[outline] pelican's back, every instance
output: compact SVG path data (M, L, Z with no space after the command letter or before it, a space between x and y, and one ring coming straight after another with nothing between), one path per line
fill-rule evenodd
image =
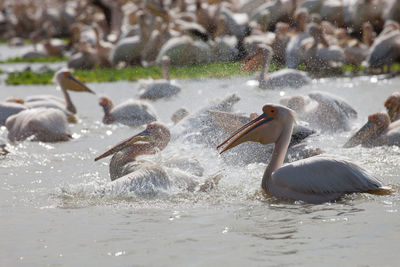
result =
M8 136L11 141L20 141L32 135L34 136L34 140L48 142L67 141L71 137L66 116L59 110L55 109L47 109L42 108L38 109L29 109L21 112L8 118L6 122L6 126L9 132Z
M130 99L120 104L111 110L111 114L112 118L116 121L123 124L131 126L138 126L152 122L157 120L156 112L154 110L150 105L144 102L134 100Z
M382 183L374 176L364 169L346 160L315 156L307 159L297 161L290 164L286 165L272 173L271 181L269 185L271 190L270 194L279 197L287 198L295 200L300 200L311 203L320 203L334 200L346 193L375 191L383 187Z
M166 97L171 97L177 94L181 91L180 87L174 85L167 81L163 81L159 82L155 82L142 91L139 96L142 99L146 99L155 100Z
M265 82L261 82L260 87L268 89L275 89L287 87L294 88L298 88L310 83L311 79L307 75L305 72L297 70L291 69L284 69L272 73L268 73L265 78Z
M134 193L135 195L151 197L164 193L168 193L171 186L171 182L167 173L161 167L154 165L147 165L142 167L136 171L128 174L112 182L112 190L117 193Z

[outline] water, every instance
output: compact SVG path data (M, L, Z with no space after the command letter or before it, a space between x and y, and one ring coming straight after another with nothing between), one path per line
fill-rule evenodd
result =
M399 214L400 148L394 147L360 148L345 149L341 147L350 135L365 122L370 113L382 110L385 98L400 87L400 79L381 80L377 77L361 77L353 79L323 79L299 90L265 91L246 85L247 78L212 80L178 81L184 89L177 98L153 102L161 121L171 125L169 116L178 108L184 106L191 112L201 108L211 100L235 92L242 98L235 106L235 111L247 113L261 110L262 105L269 102L277 103L280 97L317 90L323 90L342 96L359 112L359 119L354 123L352 132L315 136L309 142L324 149L327 153L346 157L362 165L380 177L384 183L392 186L395 192L388 196L374 196L366 194L352 194L332 203L313 205L267 198L260 191L260 181L266 164L258 163L233 167L222 160L215 149L187 143L173 143L163 152L152 158L156 162L163 162L172 155L190 156L197 159L205 169L204 177L220 172L224 175L216 189L208 193L182 192L154 198L143 198L104 191L108 183L108 159L94 162L94 158L111 146L141 130L119 125L105 125L101 124L102 112L95 95L70 93L79 113L79 124L70 126L75 138L71 142L48 144L28 141L8 146L11 153L0 160L0 266L64 265L117 266L135 265L214 266L221 265L282 266L339 265L348 266L362 265L396 266L399 259L400 218ZM138 94L135 82L88 84L95 92L109 95L115 104ZM0 99L10 96L23 97L36 94L62 94L53 86L24 86L10 87L2 85ZM0 129L0 136L6 137L7 131L4 127Z

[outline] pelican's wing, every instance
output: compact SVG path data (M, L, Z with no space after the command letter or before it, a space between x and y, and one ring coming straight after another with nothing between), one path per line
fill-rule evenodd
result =
M220 111L214 110L210 110L208 111L213 122L214 123L219 127L226 133L230 133L241 127L242 125L247 123L250 122L250 118L245 116L235 114L227 112Z
M157 120L157 116L155 111L153 107L149 104L145 102L131 99L130 99L113 108L111 112L112 117L117 121L124 124L131 126L138 126L152 122Z
M294 162L279 169L272 174L272 183L280 188L284 188L305 194L316 195L333 194L337 193L341 194L351 192L365 192L379 189L384 185L374 176L362 168L350 162L343 160L316 156L306 159Z
M330 94L326 92L316 91L314 91L309 94L310 98L314 100L320 104L330 108L335 107L333 108L338 108L344 112L348 118L357 118L357 111L352 107L343 99L337 96Z

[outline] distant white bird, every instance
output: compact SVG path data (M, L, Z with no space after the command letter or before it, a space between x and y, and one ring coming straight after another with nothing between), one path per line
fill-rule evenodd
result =
M273 52L271 47L264 44L258 44L258 54L246 64L243 68L243 70L249 70L254 69L256 65L261 65L262 67L259 78L259 87L265 89L276 89L288 87L289 88L298 88L310 83L311 81L306 72L301 71L293 69L284 69L276 71L271 73L267 73L270 62L271 61Z
M177 94L181 91L181 88L171 83L169 74L169 70L170 60L168 56L164 56L162 60L162 68L163 80L147 80L139 84L139 98L144 99L154 100L171 97Z
M378 112L369 116L367 123L358 130L346 143L343 147L353 147L361 144L362 145L368 147L380 146L384 145L391 146L400 146L400 121L396 121L391 123L389 117L386 113L382 112Z
M57 109L49 108L35 108L22 111L20 113L10 116L6 121L6 126L8 130L8 137L11 142L26 140L25 139L32 136L33 141L51 142L66 141L72 138L69 129L67 119L63 112Z
M270 161L264 173L262 180L262 187L266 193L275 197L293 200L299 200L311 203L321 203L335 200L344 194L357 192L380 193L389 193L390 189L385 187L376 177L354 163L336 158L322 157L318 156L298 161L282 166L292 133L293 124L295 120L293 111L281 105L269 104L263 106L263 112L260 116L238 129L227 139L218 146L218 148L226 144L221 153L238 145L244 142L251 141L267 144L274 143L275 145Z
M103 107L104 112L103 123L108 124L117 122L123 124L134 127L149 123L157 120L156 112L153 107L149 104L145 102L137 100L129 99L118 105L114 107L110 99L105 96L101 96L99 100L99 105Z

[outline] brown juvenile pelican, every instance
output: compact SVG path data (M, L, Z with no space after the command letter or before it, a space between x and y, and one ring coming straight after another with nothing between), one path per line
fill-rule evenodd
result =
M310 83L311 81L306 72L301 71L293 69L285 69L273 72L274 73L267 73L270 62L271 61L273 52L270 46L259 44L258 47L258 54L246 64L243 68L245 70L252 69L256 64L262 65L262 67L259 78L259 87L266 89L276 89L288 87L293 88L298 88Z
M25 139L32 136L34 141L51 142L66 141L72 138L69 129L66 117L62 111L52 108L33 108L22 111L17 114L10 116L6 121L6 126L8 130L8 137L11 142L26 140Z
M382 112L378 112L369 116L367 123L358 130L346 143L343 147L352 147L356 146L360 144L367 147L380 146L384 145L391 146L395 145L400 147L400 121L398 121L391 123L389 117L386 113Z
M399 92L395 92L388 97L385 102L384 105L390 118L390 121L393 122L399 120L400 120L400 94Z
M227 139L216 148L226 145L220 153L230 149L244 142L251 141L267 144L274 143L274 149L269 163L264 173L261 185L263 189L267 194L280 198L294 200L299 200L310 203L321 203L335 200L345 194L358 192L381 193L388 193L389 188L385 188L381 182L376 177L354 163L336 158L331 158L323 156L317 156L301 160L282 166L291 138L293 125L295 122L294 112L284 106L272 104L263 105L263 112L260 116L238 129Z
M139 98L144 99L154 100L171 97L177 94L181 91L181 88L171 83L169 74L169 70L170 60L168 56L164 56L162 60L162 72L163 80L155 80L157 81L152 80L144 82L139 85L140 90L139 94Z
M157 119L156 113L151 105L145 102L131 99L125 101L114 107L113 104L109 98L105 96L101 96L99 100L99 105L103 107L104 112L103 123L108 124L114 123L116 122L130 126L136 127L145 124L158 120Z
M148 124L145 130L123 141L94 159L96 161L108 156L113 155L111 159L109 167L110 177L114 187L126 189L139 195L155 195L160 192L166 191L174 186L184 190L193 191L197 190L201 191L205 191L210 189L217 184L220 178L218 175L205 180L202 185L196 180L200 177L175 169L171 171L167 168L145 161L137 161L137 157L143 155L155 154L165 148L169 143L171 136L169 129L163 124L159 122L153 122Z

